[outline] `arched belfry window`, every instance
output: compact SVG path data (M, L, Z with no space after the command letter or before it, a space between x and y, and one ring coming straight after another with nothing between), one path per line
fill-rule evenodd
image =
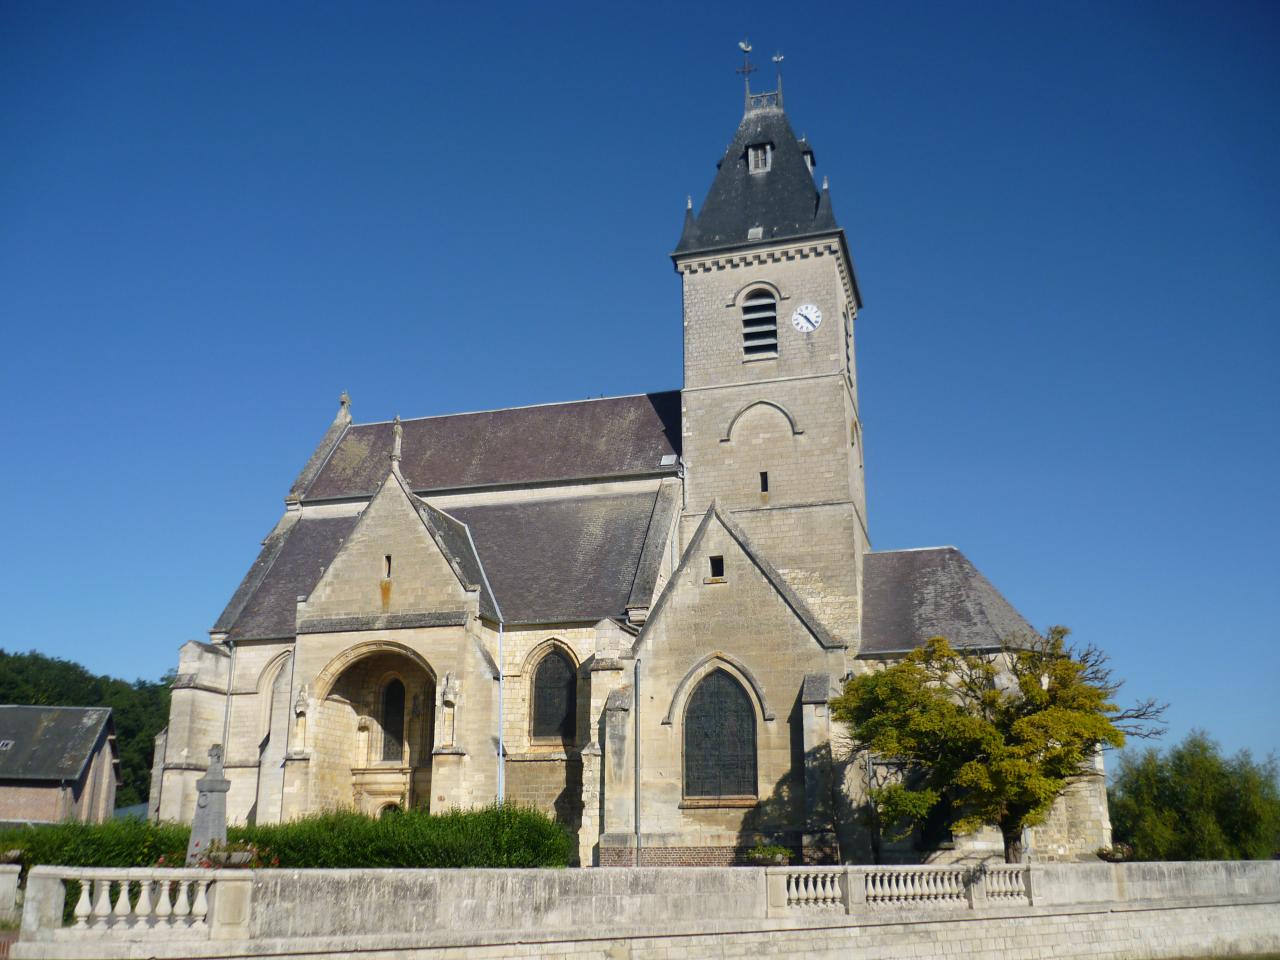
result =
M561 650L554 649L541 659L534 671L532 685L532 736L536 738L558 738L566 742L574 740L576 729L577 676L575 666Z
M684 796L693 798L754 797L757 793L756 758L756 716L747 692L735 678L723 669L717 669L701 680L689 698L684 717Z
M777 324L777 301L774 294L768 289L758 288L748 293L742 304L743 353L746 360L777 357L778 347Z
M391 679L384 688L382 698L381 725L383 733L382 761L402 762L405 724L405 686L399 679Z

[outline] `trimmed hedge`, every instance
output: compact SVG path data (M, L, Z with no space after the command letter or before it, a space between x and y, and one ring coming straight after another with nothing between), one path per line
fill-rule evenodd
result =
M255 865L286 868L418 868L564 867L573 862L577 843L563 826L539 811L509 805L432 815L414 810L376 820L350 811L322 814L282 824L229 828L228 843L232 846L252 845L258 849ZM183 865L190 827L176 824L155 825L139 820L119 820L97 825L70 823L0 831L0 852L20 848L23 868L39 864L113 867Z
M0 831L0 853L16 849L21 851L21 865L25 870L34 865L52 865L106 867L154 866L163 856L165 864L181 866L184 860L189 836L189 827L175 824L156 825L137 819L130 818L97 824L69 822L31 827L21 827Z

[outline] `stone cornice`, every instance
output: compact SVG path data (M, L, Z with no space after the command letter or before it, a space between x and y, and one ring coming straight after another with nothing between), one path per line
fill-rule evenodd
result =
M837 258L841 283L847 300L857 308L860 304L852 274L852 269L839 234L795 244L787 244L763 249L729 250L703 255L695 255L677 260L676 271L683 275L794 261L825 256L833 256Z

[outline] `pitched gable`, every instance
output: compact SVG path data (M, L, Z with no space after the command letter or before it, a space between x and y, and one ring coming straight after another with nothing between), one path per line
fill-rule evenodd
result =
M448 615L451 622L457 622L458 615L477 611L479 584L469 583L461 566L428 526L429 513L423 511L421 502L407 491L395 472L390 472L309 596L300 615L299 631L335 626L353 618L383 618L380 625L409 625L413 617L427 614Z
M713 502L696 530L676 570L658 598L653 611L633 646L633 656L638 654L654 636L670 629L669 619L679 620L679 633L689 637L695 645L722 646L727 624L740 623L743 632L761 635L806 635L809 644L821 649L843 650L845 645L830 634L805 603L750 542L744 533ZM716 577L711 558L719 558L723 573Z

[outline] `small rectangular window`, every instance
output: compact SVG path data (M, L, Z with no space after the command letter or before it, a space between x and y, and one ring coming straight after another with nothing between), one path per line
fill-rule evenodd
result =
M714 579L722 579L724 576L724 560L723 556L712 556L709 558L710 564L710 577Z
M760 492L766 494L769 492L769 476L767 471L761 471L759 475L760 485Z
M392 573L392 555L389 554L384 556L384 579L391 579Z
M749 170L753 173L766 172L770 169L771 161L771 144L755 144L748 148Z

